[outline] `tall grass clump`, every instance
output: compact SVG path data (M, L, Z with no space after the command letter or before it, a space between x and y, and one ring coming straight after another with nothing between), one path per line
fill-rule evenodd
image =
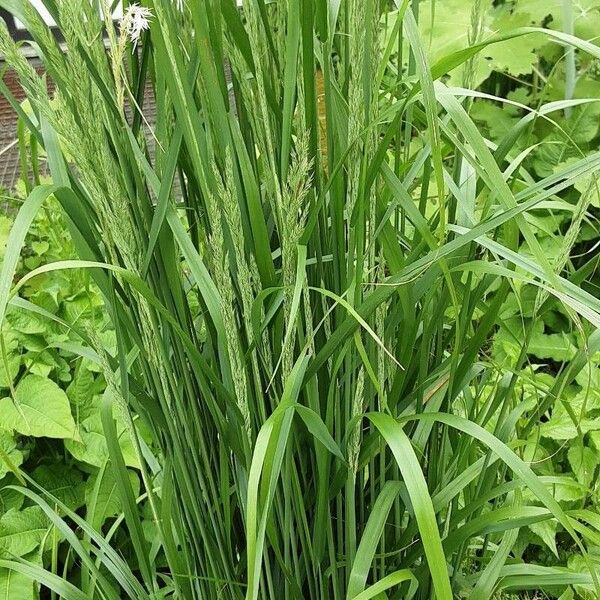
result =
M575 583L600 593L600 583L587 547L598 543L598 523L585 511L565 510L554 497L558 477L538 476L529 464L534 427L600 346L600 301L570 280L569 255L594 189L582 194L559 261L548 259L532 229L529 215L543 213L558 193L600 169L600 152L573 161L539 182L521 166L527 152L514 154L514 144L536 119L547 119L581 101L573 100L544 105L518 122L499 145L489 144L468 115L475 92L445 84L443 75L460 67L469 86L480 50L499 41L537 33L600 58L599 48L564 33L523 28L497 38L484 33L475 8L469 47L430 65L418 28L419 2L247 0L239 10L233 0L148 0L127 6L121 23L114 28L110 1L43 0L65 40L60 46L28 1L1 0L26 26L56 91L48 95L46 83L1 26L0 49L27 93L32 112L15 107L45 152L54 183L33 189L15 221L0 281L0 320L28 281L49 270L84 269L92 275L116 335L116 353L103 347L97 331L80 331L82 347L98 355L108 387L101 416L123 512L109 530L94 531L90 518L70 510L31 483L18 489L42 507L71 548L66 562L78 568L46 570L24 559L4 559L1 565L28 575L63 598L122 598L249 599L490 598L506 590L543 589L550 593ZM557 375L555 386L524 395L521 377L536 316L558 301L566 307L580 343L575 360ZM80 260L47 264L13 283L14 270L28 225L51 194L61 203ZM512 552L520 527L543 521L558 523L564 533L563 543L582 556L581 571L532 565ZM536 286L532 317L523 318L519 353L507 369L490 358L489 348L510 292L518 299L524 286ZM121 412L141 466L142 493L136 497L122 457L114 417ZM132 547L126 554L111 544L115 528L124 528ZM156 104L156 125L146 122L148 89ZM152 540L143 526L140 506L154 525Z

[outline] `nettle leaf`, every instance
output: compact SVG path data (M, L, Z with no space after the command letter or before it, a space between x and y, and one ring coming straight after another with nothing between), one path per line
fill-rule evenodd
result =
M568 568L574 572L589 573L589 567L585 557L580 554L573 554L568 559ZM575 585L574 587L577 593L577 598L583 600L597 600L597 595L593 584L582 584L580 585ZM589 550L588 557L592 560L597 571L599 571L600 562L597 555L598 549L592 546Z
M600 400L598 400L592 395L587 395L583 392L573 393L571 389L564 397L575 417L583 434L600 430L600 419L590 417L588 413L600 409ZM542 436L556 440L563 440L574 439L578 434L577 427L567 412L562 402L557 400L553 408L551 419L547 422L540 425L540 432Z
M33 479L46 491L54 496L72 510L80 508L85 502L85 484L83 478L83 474L75 467L60 463L49 465L43 465L35 469L32 474Z
M573 108L572 116L568 119L557 119L563 131L553 130L544 138L543 142L535 152L533 164L536 171L542 177L550 176L561 167L581 158L583 148L597 137L600 125L600 103L594 102Z
M541 24L546 22L547 26L555 30L563 30L564 23L563 18L563 0L515 0L515 10L529 12L533 24ZM600 29L600 15L597 9L598 5L597 0L578 0L572 3L575 35L584 39L593 41L597 36Z
M551 359L555 361L560 362L571 360L577 352L577 348L573 341L573 336L564 333L550 334L535 332L532 336L528 349L528 353L542 359Z
M2 482L3 486L0 489L0 514L3 514L7 512L11 509L15 509L17 510L21 508L24 502L24 498L23 494L14 489L10 489L8 485L18 485L19 483L15 476L13 474L6 476Z
M49 323L42 316L24 310L12 308L8 314L7 319L13 329L20 333L30 335L41 335L45 333L49 330Z
M31 244L31 248L36 254L40 256L44 254L49 250L50 246L48 242L46 241L33 241Z
M70 411L70 405L66 393L54 382L38 375L27 375L18 385L16 389L16 397L14 401L10 398L0 399L0 428L16 431L27 436L67 439L77 436L77 429Z
M65 440L65 447L76 459L97 467L102 467L109 458L107 443L104 434L100 414L96 413L81 422L79 429L80 440ZM117 424L117 431L124 460L127 466L139 468L139 462L133 448L131 438L126 430L123 418L115 410L115 416Z
M581 194L591 194L591 205L600 209L600 179L597 175L591 174L589 175L583 175L575 179L573 186L575 190ZM577 159L573 159L570 161L566 161L564 163L573 162ZM597 237L597 232L595 232L595 237ZM563 165L567 167L567 164Z
M592 394L595 398L594 405L600 405L600 365L598 359L592 358L576 376L575 381L582 389L582 394Z
M9 388L18 374L21 362L21 358L19 350L19 341L16 332L10 328L3 328L2 333L4 337L4 346L6 353L6 365L0 354L0 388Z
M11 433L0 430L0 447L2 450L2 454L7 457L13 467L19 467L23 462L23 453L18 449L16 441ZM12 471L6 460L0 457L0 479L2 479Z
M70 384L67 388L66 392L77 416L79 420L83 420L91 416L99 410L98 396L104 391L105 384L103 378L97 376L87 365L91 365L91 361L84 360L79 362L79 365Z
M9 388L14 381L19 371L21 363L21 356L16 353L8 353L6 357L6 366L3 361L0 361L0 389L4 389Z
M584 485L589 486L593 480L594 474L599 462L599 458L598 453L590 448L579 445L575 445L568 450L568 460L572 470L577 480Z
M10 569L0 568L0 598L8 600L14 599L17 600L34 600L35 596L34 583L32 579L28 576Z
M39 506L33 506L20 510L11 509L0 518L0 555L6 557L23 556L36 549L42 542L51 524L43 511Z
M558 523L553 518L539 522L530 524L528 527L534 534L540 538L542 542L546 545L557 558L559 557L555 539L558 528Z
M109 463L94 476L90 477L86 485L85 495L87 508L89 513L88 518L95 529L99 530L107 519L116 515L122 512L122 505L114 472ZM139 495L140 487L140 483L139 478L134 471L128 469L128 473L133 492L136 497Z
M530 213L526 213L525 217L527 222L531 224L538 235L553 236L559 229L562 223L566 221L569 217L568 213L564 212L552 212L549 214L546 213L542 215ZM558 244L554 244L554 238L550 238L553 242L553 246L556 245L559 247L559 252L563 242L558 238Z
M561 412L560 414L551 418L548 422L543 423L540 427L541 436L560 441L574 439L578 434L577 427L566 412ZM591 431L600 430L600 420L596 419L584 418L579 421L579 426L583 434Z
M596 453L600 453L600 430L596 431L595 429L595 431L591 431L588 435L590 441L595 449Z
M519 119L518 111L510 105L503 107L486 100L479 100L473 104L470 114L474 120L485 123L487 129L492 140L500 140L512 129Z
M582 105L574 108L572 117L567 120L565 129L573 140L578 144L583 144L591 142L598 134L600 125L600 103L596 102Z
M585 497L587 492L586 488L569 476L562 476L560 482L545 485L546 489L554 497L557 502L567 502L567 503L579 501ZM537 504L538 500L534 493L529 490L523 490L523 498L532 504Z
M496 71L509 73L514 76L526 75L531 73L533 65L537 63L538 59L535 50L546 43L546 38L541 34L521 36L504 42L491 45L483 51L485 56L491 60L491 67ZM527 12L512 11L510 6L504 5L497 8L495 12L495 17L489 26L490 30L498 33L507 32L531 24L531 15Z

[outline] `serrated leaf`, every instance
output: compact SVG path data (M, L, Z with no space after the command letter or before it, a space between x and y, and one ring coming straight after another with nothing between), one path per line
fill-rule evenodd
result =
M510 131L519 120L518 113L509 107L501 107L487 100L481 100L474 103L471 111L471 115L474 120L485 123L487 129L492 140L500 140Z
M70 411L70 405L66 393L52 381L38 375L28 375L17 386L15 400L8 398L0 399L0 428L11 429L28 436L67 439L73 438L76 434L76 426Z
M572 571L576 572L589 573L589 567L584 557L578 554L574 554L568 558L568 566ZM583 584L574 586L576 590L578 599L585 600L598 600L593 585ZM596 565L596 569L598 572L598 561L595 556L594 564ZM589 554L591 558L593 555L593 551L597 549L592 547Z
M542 359L551 359L555 361L560 362L571 360L576 353L577 349L569 335L564 333L554 334L547 334L536 332L532 336L528 349L528 353Z
M24 555L34 550L40 545L50 526L48 519L40 507L33 506L20 510L11 509L0 518L0 555L11 558Z
M599 119L600 113L600 103L595 102L579 106L574 109L572 117L568 120L565 128L568 132L571 138L578 144L583 144L591 142L598 134L600 123Z
M554 416L546 423L540 424L540 432L542 436L560 441L565 440L574 439L578 434L577 428L567 413L561 413L560 415ZM586 419L581 420L579 424L580 429L584 434L591 431L600 429L600 421L596 419Z
M8 370L5 366L4 363L0 364L0 389L4 389L9 388L14 381L19 371L21 363L21 357L17 354L11 353L7 355L7 364Z
M540 538L547 547L551 550L554 555L558 558L558 552L555 539L558 527L557 522L553 519L536 522L529 525L529 529Z
M506 72L514 76L525 75L531 73L533 65L537 63L538 59L535 50L546 42L545 37L538 35L528 35L491 45L485 50L485 54L491 61L491 65L494 70L501 72ZM529 26L532 20L529 13L509 10L507 6L501 6L495 10L495 17L490 25L490 29L495 32L507 32L523 26Z
M599 464L598 453L590 448L579 445L575 445L568 450L568 460L572 470L577 480L584 485L589 486L593 479L596 468Z
M88 368L89 361L82 361L75 374L73 380L67 388L66 392L74 408L79 420L83 420L93 415L99 409L98 395L102 393L104 388L104 380L95 376L95 373Z
M81 507L85 501L84 495L85 485L82 472L73 467L60 463L49 465L43 465L35 469L32 474L33 479L44 489L66 505L70 509L75 510Z
M12 472L11 466L14 467L19 467L23 461L23 453L18 448L13 435L9 432L0 430L0 447L2 451L0 458L0 479L3 479L8 473ZM7 464L6 459L10 460L10 464Z
M109 457L106 439L104 435L100 414L96 413L81 422L79 429L80 440L65 440L65 448L78 460L99 467L105 464ZM118 417L118 412L116 411L117 431L126 466L139 467L139 462L134 451L131 439L124 426L123 419Z
M556 30L562 30L564 25L563 16L563 0L518 0L515 4L515 9L521 11L525 11L529 13L532 19L531 23L540 25L546 22L549 27ZM597 10L598 6L597 0L577 0L577 2L572 2L575 35L586 40L592 40L597 37L599 15Z
M16 485L19 483L15 476L11 474L3 479L3 485L0 489L0 514L3 514L7 512L11 509L15 509L17 510L21 508L24 502L24 498L23 494L14 489L9 489L7 485Z
M10 569L0 568L0 598L7 600L34 600L34 584L31 578L23 574Z
M591 442L596 451L596 452L600 453L600 430L596 431L591 431L588 435Z
M19 342L17 334L9 327L4 327L2 333L4 337L4 344L6 364L0 352L0 388L9 388L14 381L19 371L21 360L19 349Z
M554 497L556 501L561 503L568 502L575 502L584 498L587 492L586 488L569 476L562 476L560 482L546 484L546 488L550 494ZM536 502L536 496L529 490L523 490L523 498L533 504Z
M20 333L30 335L42 335L48 331L49 325L47 321L39 315L33 313L18 309L11 308L11 309L7 316L7 319L13 329Z
M88 512L87 519L95 529L100 530L106 519L116 515L122 512L122 505L113 469L108 465L94 476L89 478L86 487L85 495ZM133 491L135 496L139 495L140 487L140 482L136 473L128 469L128 473ZM97 478L101 478L99 482Z
M50 246L48 242L46 241L34 241L32 242L31 243L31 247L34 252L38 255L40 256L46 253L48 250Z

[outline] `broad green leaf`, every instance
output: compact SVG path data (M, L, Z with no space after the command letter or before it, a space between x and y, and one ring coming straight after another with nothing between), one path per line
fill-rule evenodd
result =
M101 417L98 412L80 422L78 430L78 439L65 440L65 447L76 459L97 467L104 465L108 459L108 448L103 429ZM139 467L139 462L135 453L130 436L127 432L122 418L117 417L117 428L120 444L125 462L128 466Z
M596 469L600 461L600 458L597 452L590 448L576 444L571 447L568 452L568 460L576 479L584 485L589 487L593 480Z
M574 439L578 434L576 425L566 412L561 412L558 416L554 416L547 422L540 424L540 432L543 437L547 437L558 441ZM600 430L600 422L596 419L585 418L577 422L582 432L585 433L596 430Z
M22 559L20 561L0 560L0 570L9 569L26 577L32 581L36 581L51 590L59 594L62 599L67 600L90 600L87 596L72 584L61 577L43 568L39 565L33 562Z
M57 498L71 509L75 510L81 507L84 503L84 489L85 485L82 472L74 466L60 463L45 465L36 468L33 472L31 476L44 490Z
M2 481L3 485L0 489L0 513L3 514L7 512L11 509L19 510L22 506L24 502L24 498L22 494L9 486L20 483L14 475L9 475Z
M0 276L0 327L4 321L5 313L9 298L10 290L13 280L24 241L28 230L32 222L43 203L57 190L57 186L48 185L36 187L21 207L11 230L6 244Z
M516 5L517 10L529 13L533 22L540 24L548 20L548 26L557 30L563 30L564 24L564 0L517 0ZM578 0L572 3L572 7L574 19L574 27L575 35L584 39L589 39L593 41L596 36L600 26L600 15L597 10L597 4L596 0Z
M73 380L69 385L66 390L67 395L79 420L84 420L94 414L99 408L99 395L103 393L105 384L102 378L96 376L94 372L89 367L91 366L90 361L82 361L73 376Z
M535 332L532 337L528 349L528 353L542 359L551 359L559 362L571 360L577 352L577 348L568 334L546 334L539 332Z
M88 514L87 519L95 529L100 530L106 519L114 516L122 512L122 503L119 495L117 483L114 474L114 470L109 466L105 466L99 470L97 474L89 478L86 484L85 496ZM139 479L135 472L128 470L133 491L136 497L139 495L140 487Z
M5 568L0 568L0 598L7 600L35 600L33 579L27 575Z
M597 596L591 583L580 583L580 584L573 586L577 593L577 598L583 600L597 600ZM576 572L586 573L586 567L585 562L582 557L575 554L568 558L568 568ZM596 561L596 569L600 572L600 564Z
M0 400L0 428L16 431L24 435L39 437L70 439L76 438L77 433L76 426L70 411L70 405L66 393L55 383L49 379L36 375L27 375L17 386L15 399L7 398Z
M509 106L499 106L491 101L481 100L474 104L470 114L475 121L485 124L490 134L491 139L496 140L500 140L511 131L518 121L519 113L516 108Z
M0 430L0 479L4 478L8 473L13 472L14 467L19 467L22 463L24 459L22 451L18 448L17 443L13 435L9 432Z
M558 558L558 552L556 542L556 537L558 526L557 522L552 519L530 524L528 528L538 536L547 547L551 550L554 555Z
M17 556L24 556L38 547L44 538L50 526L47 518L39 507L34 506L19 510L12 509L0 517L0 553L3 557L10 558Z
M0 389L5 388L9 388L14 381L19 371L21 363L21 356L19 350L19 339L17 334L10 328L4 327L2 331L4 347L6 354L3 356L0 350Z

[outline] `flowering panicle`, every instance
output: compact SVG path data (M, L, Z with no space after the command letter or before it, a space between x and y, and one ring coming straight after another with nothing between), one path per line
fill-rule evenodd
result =
M136 3L129 5L120 23L121 31L125 33L135 48L143 32L149 29L151 19L153 15L151 10ZM182 0L178 0L180 3Z

